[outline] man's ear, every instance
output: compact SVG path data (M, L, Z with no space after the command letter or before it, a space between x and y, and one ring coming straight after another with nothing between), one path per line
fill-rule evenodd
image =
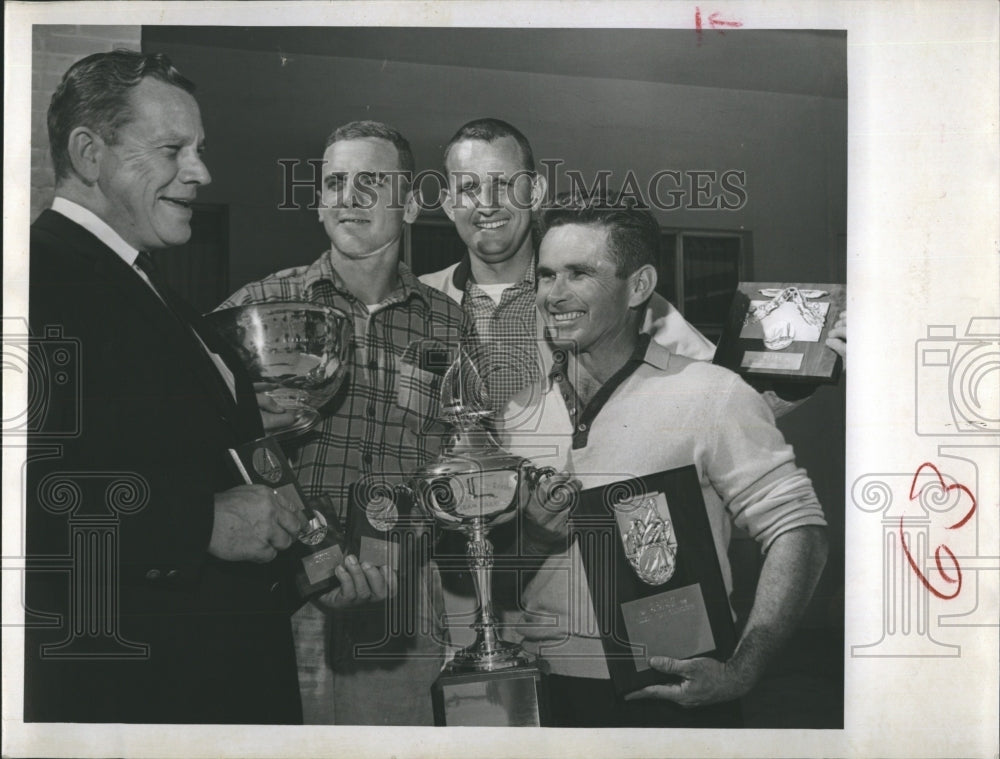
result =
M648 264L641 267L630 275L629 280L629 302L628 304L630 308L641 306L650 298L655 290L657 279L657 273L655 267Z
M449 187L445 186L441 191L441 206L448 219L454 222L455 218L454 201L454 197Z
M538 211L545 199L547 190L547 180L545 176L541 174L535 174L532 181L531 206L531 211Z
M421 202L418 194L419 190L411 189L407 191L404 203L404 214L403 219L404 223L413 223L419 215L421 208Z
M67 150L73 170L86 184L91 185L96 183L100 175L100 165L103 154L107 147L103 139L95 132L87 127L81 126L72 130L67 141Z
M324 211L327 210L323 203L321 191L317 191L316 196L316 207L318 219L321 224L324 223Z

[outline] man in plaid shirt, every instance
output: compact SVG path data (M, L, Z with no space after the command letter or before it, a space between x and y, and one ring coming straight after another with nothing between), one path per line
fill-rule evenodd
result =
M443 367L428 365L427 356L471 335L471 323L460 307L447 296L420 283L399 257L403 225L414 221L420 210L410 187L414 166L409 144L395 129L381 123L362 121L342 125L328 138L324 157L319 216L332 244L312 265L283 270L241 288L219 308L259 302L301 300L333 306L352 316L354 327L353 356L348 379L314 430L287 445L300 481L308 496L325 496L339 520L345 520L350 486L360 483L399 482L438 453L444 428L436 421ZM354 644L380 641L387 616L384 605L371 604L325 615L308 603L293 619L305 721L316 724L433 724L428 690L441 665L442 648L434 617L438 581L433 567L421 568L416 597L403 591L414 586L401 577L402 590L394 602L407 611L419 605L420 630L394 657L380 661L356 655ZM370 590L359 586L351 600L364 600ZM332 639L333 669L328 663L325 641ZM283 420L276 412L271 422Z
M503 410L507 400L539 376L539 360L536 339L534 249L531 237L532 212L538 209L547 191L545 176L535 173L533 153L525 137L515 127L496 119L479 119L462 126L445 148L444 161L449 181L443 208L469 249L465 257L457 264L435 273L422 276L421 281L443 292L462 306L473 320L482 345L484 377L494 410Z

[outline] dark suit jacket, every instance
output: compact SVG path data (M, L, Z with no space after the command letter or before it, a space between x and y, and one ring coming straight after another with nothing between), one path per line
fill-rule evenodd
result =
M206 553L213 525L213 495L240 483L226 449L263 434L250 383L229 350L198 324L203 339L226 359L237 379L240 403L235 403L213 363L188 330L128 265L89 232L54 211L45 211L32 226L30 247L30 328L36 340L28 360L35 383L29 392L39 426L30 441L26 504L27 535L25 721L216 723L293 723L302 721L285 585L278 582L283 563L222 562Z

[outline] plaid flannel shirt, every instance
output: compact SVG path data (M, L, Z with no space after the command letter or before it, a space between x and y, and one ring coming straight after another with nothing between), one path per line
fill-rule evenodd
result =
M467 257L454 269L453 284L463 292L462 306L472 319L480 342L479 362L493 409L498 413L504 409L508 401L526 386L537 381L541 377L536 320L535 285L535 265L528 266L523 278L503 291L500 302L496 302L470 278L470 265Z
M336 307L353 317L353 348L348 375L341 390L322 413L321 422L307 434L284 445L307 496L329 495L339 520L345 519L349 486L359 481L397 483L437 455L447 428L437 421L442 377L447 367L439 359L428 363L427 356L441 356L440 350L451 350L460 341L474 341L468 316L447 296L419 282L404 263L398 264L399 287L371 310L347 290L326 253L311 265L286 269L244 286L218 307L223 308L261 302L301 300Z

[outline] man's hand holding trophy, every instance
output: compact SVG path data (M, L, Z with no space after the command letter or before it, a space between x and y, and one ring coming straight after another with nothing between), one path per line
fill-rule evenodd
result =
M493 546L486 535L495 527L515 519L528 504L538 513L539 530L547 535L565 534L568 477L550 468L537 468L528 460L503 450L483 420L491 414L479 373L467 354L461 349L442 381L441 418L451 426L452 434L441 456L415 473L406 489L423 512L443 529L462 532L467 539L466 554L477 597L474 643L456 652L432 687L436 724L494 726L545 725L547 718L546 663L500 637L492 597Z
M289 552L295 557L295 587L300 598L314 597L329 606L338 607L385 598L394 593L395 579L376 567L364 567L353 557L344 555L345 532L333 517L313 507L302 492L279 443L310 431L320 418L320 409L334 397L345 379L352 334L351 322L343 312L327 306L301 302L271 302L226 309L206 315L209 324L236 349L254 384L267 435L230 452L245 481L270 486L292 509L303 511L308 522Z

